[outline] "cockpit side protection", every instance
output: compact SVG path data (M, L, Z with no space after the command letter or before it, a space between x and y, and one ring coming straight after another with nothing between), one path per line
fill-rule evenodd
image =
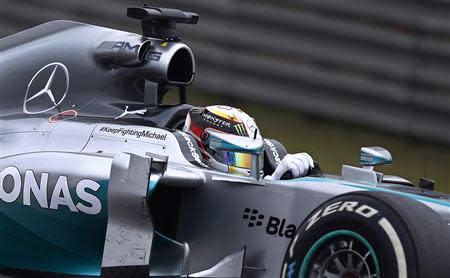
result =
M204 159L200 152L200 150L196 141L191 135L184 132L178 131L177 131L173 133L175 136L178 142L182 152L186 160L195 165L200 167L207 168L209 167L205 164L205 163Z
M264 141L264 174L267 175L272 175L278 165L287 153L286 149L285 148L279 141L272 139L265 138Z

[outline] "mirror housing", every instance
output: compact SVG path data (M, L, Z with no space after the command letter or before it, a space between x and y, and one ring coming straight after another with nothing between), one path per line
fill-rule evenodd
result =
M359 163L363 165L363 168L372 170L374 166L378 165L382 165L389 164L392 162L392 157L391 153L387 150L381 147L375 146L371 147L362 147L360 153L360 158Z

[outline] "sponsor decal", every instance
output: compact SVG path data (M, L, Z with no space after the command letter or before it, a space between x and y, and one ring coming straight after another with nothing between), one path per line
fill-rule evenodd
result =
M161 52L149 51L148 52L146 58L146 60L154 61L159 62L161 58L162 54Z
M271 151L277 165L279 165L281 163L281 159L277 149L273 143L269 140L268 139L264 139L265 143L269 146L270 151Z
M144 115L147 111L147 109L142 109L138 110L128 111L129 106L125 106L125 109L123 113L115 118L116 120L130 114L135 115L139 114L140 115Z
M254 227L256 223L256 226L262 226L263 222L262 221L265 217L265 216L261 214L260 215L258 211L259 210L246 208L244 211L243 219L245 219L249 220L248 225L248 227Z
M136 53L137 53L140 47L140 44L139 44L132 46L129 42L121 41L103 41L98 47L98 48L109 49L131 50L132 51Z
M67 120L72 119L77 117L78 113L76 110L67 110L52 116L48 118L49 123L56 123L58 122Z
M337 212L352 212L366 218L370 218L378 213L379 211L369 206L364 204L360 205L359 202L353 201L346 201L344 202L340 201L335 203L331 204L325 208L318 211L312 216L307 220L308 225L305 229L306 232L309 229L317 222L322 218L333 214Z
M31 206L32 201L37 203L41 208L57 210L64 206L74 213L83 213L91 215L100 214L102 207L100 200L91 192L96 192L100 188L100 184L90 179L81 179L75 186L75 195L81 201L75 204L72 196L69 190L68 180L67 176L59 176L52 189L48 182L50 174L45 172L42 173L38 179L32 170L26 170L23 179L17 167L9 166L0 171L0 201L7 203L13 203L17 201L20 195L22 196L22 204L26 206Z
M167 134L162 134L157 132L153 130L147 130L145 129L139 130L131 128L114 128L106 126L104 126L100 128L99 132L112 134L113 135L120 135L124 137L127 136L133 136L137 138L144 138L155 139L159 140L164 141L166 140Z
M193 159L200 165L204 167L207 167L202 161L199 153L197 149L192 141L191 137L187 134L183 132L179 132L182 136L186 142L187 145L190 153Z
M238 134L239 135L244 136L248 136L247 130L245 128L244 124L238 124L233 127L236 129L236 130Z
M297 227L293 224L287 224L287 219L274 216L269 216L269 218L266 218L266 216L255 209L245 208L244 213L242 219L247 220L248 227L252 228L257 227L264 227L267 234L272 236L276 236L288 238L293 238L295 234Z
M231 127L231 123L214 116L210 114L206 113L202 114L202 115L205 121L206 121L214 125L221 127Z
M366 163L373 163L374 161L374 157L368 154L361 154L360 159L361 162Z
M47 112L59 106L66 97L69 87L69 75L67 67L63 63L54 62L56 63L51 63L43 67L37 71L28 84L23 103L23 112L26 114L38 114ZM38 91L36 89L37 85L41 85L38 80L42 80L45 76L46 80L45 86ZM61 84L56 85L55 81L63 78L62 87ZM45 69L50 69L50 71Z

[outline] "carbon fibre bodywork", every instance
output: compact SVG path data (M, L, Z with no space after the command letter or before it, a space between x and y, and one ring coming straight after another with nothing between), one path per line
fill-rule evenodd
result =
M45 24L1 40L1 110L0 267L80 275L100 275L106 267L142 266L144 275L170 275L177 276L206 271L229 255L245 248L241 277L279 277L283 264L283 256L298 227L315 208L332 197L355 191L381 191L399 195L426 204L449 222L450 204L447 195L396 184L351 182L338 177L306 177L292 180L268 181L217 172L207 167L202 160L194 139L177 129L191 106L184 104L169 106L152 106L145 103L145 87L143 80L159 74L159 63L165 63L167 53L189 48L182 43L162 41L120 31L67 21L58 21ZM51 94L46 91L39 95L41 87L46 89L50 79L54 79ZM115 59L109 60L111 52Z

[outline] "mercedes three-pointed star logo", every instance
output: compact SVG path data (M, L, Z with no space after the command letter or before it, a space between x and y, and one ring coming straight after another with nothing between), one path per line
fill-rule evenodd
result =
M36 73L30 81L28 85L23 104L23 112L27 114L38 114L46 112L58 107L62 102L65 98L67 94L69 86L69 75L67 67L63 63L54 62L43 67L38 71ZM38 76L47 68L51 68L52 71L45 85L46 86L33 95L29 96L31 94L30 89ZM55 79L55 76L58 71L62 71L64 75L65 79L65 90L59 100L55 96L52 90ZM34 101L40 101L40 109L30 111L29 107L29 103L32 103ZM44 100L39 97L46 94L49 105L42 107L42 101Z

